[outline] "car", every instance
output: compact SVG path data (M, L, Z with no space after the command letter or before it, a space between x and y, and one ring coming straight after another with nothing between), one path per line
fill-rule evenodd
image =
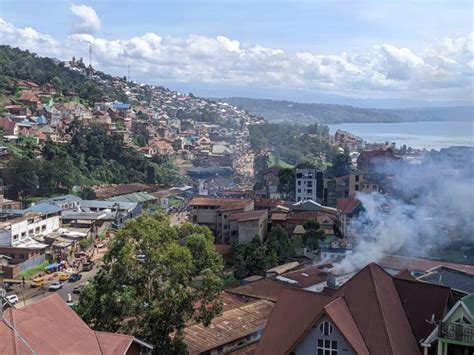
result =
M59 276L59 281L65 281L69 280L70 276L68 273L61 273Z
M56 291L62 288L64 284L65 283L58 281L54 281L56 282L53 282L49 285L48 290L51 291Z
M72 273L69 279L69 282L72 283L77 281L81 279L82 278L82 274L77 273L73 273L73 275Z
M76 294L80 294L82 292L86 285L86 283L81 283L83 284L76 285L73 290L72 292Z
M32 280L31 285L32 288L41 287L44 285L44 279L41 277L37 277Z
M15 294L10 294L12 295L7 295L5 298L12 304L14 305L15 304L19 302L18 296Z

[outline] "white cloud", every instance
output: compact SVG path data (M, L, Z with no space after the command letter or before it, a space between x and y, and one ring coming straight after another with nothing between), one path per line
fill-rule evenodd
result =
M282 88L324 92L355 97L428 99L433 100L473 100L474 60L474 32L458 38L445 37L424 50L416 52L410 49L384 43L374 46L363 52L328 55L306 52L301 52L291 55L281 49L264 47L257 44L243 43L223 36L211 37L191 35L186 38L168 37L150 33L126 39L108 40L86 33L70 35L65 41L60 43L48 35L42 34L30 28L20 29L0 19L0 37L2 42L30 49L44 55L53 55L65 60L73 56L87 56L88 45L93 44L93 66L110 73L122 75L130 63L134 79L152 83L171 82L210 83L214 85L232 85L265 88Z
M82 34L92 34L99 31L101 26L101 22L95 10L89 6L83 5L74 5L74 4L70 6L70 9L77 18L78 22L74 26L73 33Z

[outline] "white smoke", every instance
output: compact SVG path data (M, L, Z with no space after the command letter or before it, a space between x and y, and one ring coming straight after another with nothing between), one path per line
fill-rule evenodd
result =
M384 169L383 173L391 176L390 180L393 190L385 194L375 193L369 194L359 193L355 196L360 200L364 210L352 223L350 231L356 237L357 243L352 254L344 259L330 271L336 274L343 274L357 270L372 262L376 262L382 258L383 254L402 252L411 256L426 257L446 246L456 243L468 244L474 246L474 228L473 224L474 198L474 180L470 164L462 170L452 168L449 164L438 162L432 162L419 165L398 164L394 167Z

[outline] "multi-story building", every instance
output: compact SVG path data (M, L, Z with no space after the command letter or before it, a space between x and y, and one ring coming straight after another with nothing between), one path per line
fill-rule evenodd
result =
M353 197L357 192L369 193L376 192L380 192L381 187L378 181L368 178L367 174L360 172L353 172L351 174L330 179L325 179L324 184L324 204L328 206L335 207L338 199Z
M474 294L470 294L459 300L443 318L429 336L421 343L427 355L429 350L434 348L438 351L432 353L439 355L464 354L472 354L474 350ZM435 345L437 341L437 348Z
M317 202L321 202L323 198L323 173L319 172L315 169L296 169L295 197L296 202L311 200Z

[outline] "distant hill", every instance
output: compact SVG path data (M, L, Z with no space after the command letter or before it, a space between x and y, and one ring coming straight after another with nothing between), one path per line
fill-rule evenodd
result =
M271 122L288 122L306 124L318 122L327 124L348 123L404 122L412 121L453 121L474 120L474 106L450 107L437 107L405 109L380 109L362 108L344 105L309 103L300 103L288 101L283 101L263 99L256 99L237 97L218 99L232 105L236 106L256 115L261 116Z

